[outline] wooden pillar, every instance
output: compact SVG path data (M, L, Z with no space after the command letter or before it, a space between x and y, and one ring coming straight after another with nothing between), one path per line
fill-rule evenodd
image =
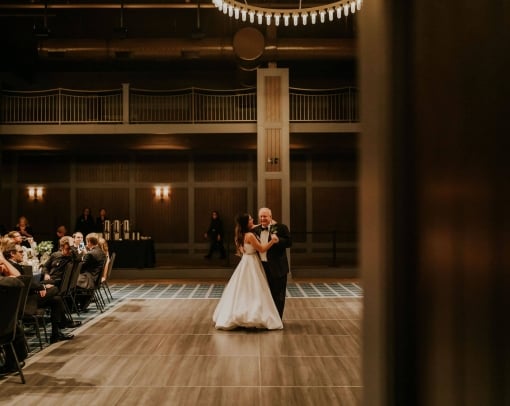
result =
M289 153L289 90L288 69L268 68L257 70L257 167L258 207L269 207L272 211L274 220L290 226L290 176Z

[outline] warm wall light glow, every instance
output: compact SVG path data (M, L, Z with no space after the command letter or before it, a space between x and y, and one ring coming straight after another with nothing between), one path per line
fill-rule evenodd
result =
M43 196L44 188L40 186L28 186L27 189L28 196L30 201L37 201L42 200Z
M154 193L156 198L162 201L165 200L169 199L170 193L170 187L167 185L160 185L154 187Z

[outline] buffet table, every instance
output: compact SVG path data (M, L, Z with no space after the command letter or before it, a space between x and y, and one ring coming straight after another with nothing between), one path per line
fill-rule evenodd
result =
M146 240L130 240L108 241L109 250L110 254L116 251L116 257L112 268L151 268L155 266L155 253L154 242L151 238Z

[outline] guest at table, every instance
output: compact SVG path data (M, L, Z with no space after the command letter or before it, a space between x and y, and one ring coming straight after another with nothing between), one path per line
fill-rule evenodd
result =
M34 240L33 234L33 230L29 223L27 218L24 216L20 216L18 220L18 224L15 226L14 231L18 231L21 235L22 241L21 245L30 248Z
M103 270L103 274L101 279L101 283L105 282L107 278L107 273L110 260L110 258L109 249L107 241L103 238L99 238L98 243L99 246L104 253L106 257L106 258Z
M80 232L75 232L72 237L72 241L71 250L76 261L81 261L83 257L86 252L86 249L85 244L83 238L83 234Z
M77 286L85 290L77 297L78 301L78 305L82 311L87 308L92 298L92 293L90 290L97 288L97 283L103 272L106 260L106 256L102 249L98 245L99 241L97 233L89 233L86 237L86 243L87 251L83 258L81 271L78 279Z
M65 310L62 298L59 294L58 288L51 284L40 282L36 282L32 280L29 293L25 307L25 314L33 314L38 309L43 309L50 308L50 315L52 331L50 342L53 343L64 340L69 340L75 337L71 334L62 333L61 328L69 327L68 323L70 323L65 316ZM15 267L22 275L26 274L26 270L21 264L23 260L21 245L9 244L5 249L3 254L9 263Z
M58 287L60 287L62 279L64 278L64 274L67 268L68 264L74 262L74 259L70 245L70 241L67 237L63 237L59 242L59 250L51 254L49 259L42 266L41 272L44 283L50 283Z

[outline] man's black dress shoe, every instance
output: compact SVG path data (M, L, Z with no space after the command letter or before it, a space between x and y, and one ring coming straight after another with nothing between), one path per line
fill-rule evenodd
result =
M74 336L73 334L69 334L61 333L61 332L59 333L50 337L50 343L52 344L61 341L71 340Z
M69 320L65 322L63 328L76 328L82 325L81 321L73 321Z

